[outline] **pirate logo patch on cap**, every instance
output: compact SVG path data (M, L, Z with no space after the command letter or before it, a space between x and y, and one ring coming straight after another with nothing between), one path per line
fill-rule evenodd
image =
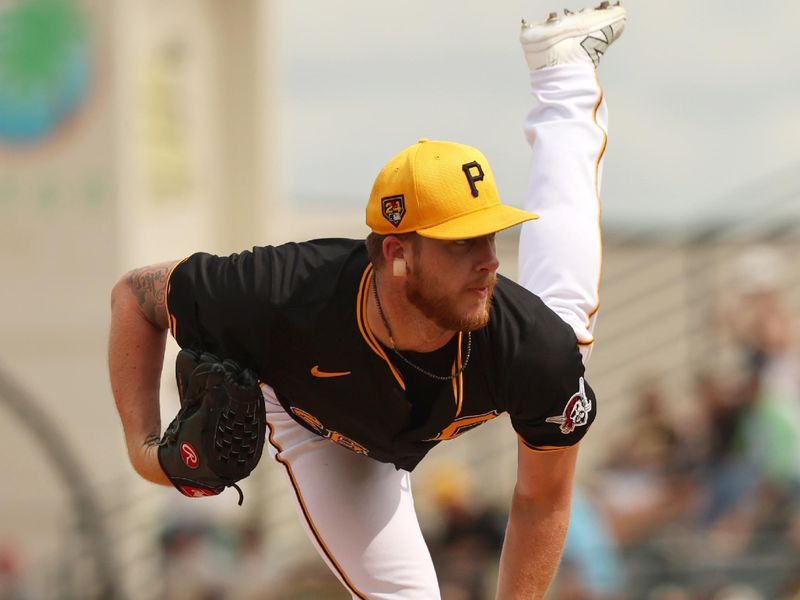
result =
M572 433L576 428L587 425L592 407L592 402L586 395L584 383L582 376L579 380L579 391L569 399L561 415L548 417L544 420L548 423L559 424L561 433L566 434Z
M382 214L394 227L398 227L406 213L404 198L403 194L394 196L382 198Z

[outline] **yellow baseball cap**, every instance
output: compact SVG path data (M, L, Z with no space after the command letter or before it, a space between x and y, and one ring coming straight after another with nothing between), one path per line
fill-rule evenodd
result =
M452 142L422 139L417 143L403 150L385 165L375 180L366 210L366 223L374 233L385 235L413 232L425 237L447 240L467 239L490 234L539 217L533 213L501 204L491 169L484 155L476 148Z

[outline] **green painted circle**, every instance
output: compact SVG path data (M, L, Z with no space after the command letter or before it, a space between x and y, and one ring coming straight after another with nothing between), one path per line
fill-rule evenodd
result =
M70 0L10 0L0 11L0 140L9 143L27 143L46 137L83 102L88 92L90 70L89 63L89 43L86 24L75 3Z

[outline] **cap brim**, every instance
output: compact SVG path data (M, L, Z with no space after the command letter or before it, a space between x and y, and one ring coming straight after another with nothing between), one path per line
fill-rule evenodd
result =
M434 226L416 230L416 233L424 237L445 240L456 240L473 238L491 234L514 226L527 221L540 218L537 214L506 205L497 204L492 206L463 215Z

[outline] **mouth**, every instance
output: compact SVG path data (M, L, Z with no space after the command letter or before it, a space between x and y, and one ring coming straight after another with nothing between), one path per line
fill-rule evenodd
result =
M486 300L491 294L493 290L494 286L494 282L481 282L481 284L471 286L467 288L467 292L477 298L481 300Z
M482 294L487 294L491 292L495 286L496 280L492 279L488 280L479 280L467 287L468 291L474 292Z
M468 288L468 292L477 296L480 298L485 298L488 296L490 287L486 286L487 287L474 287Z

